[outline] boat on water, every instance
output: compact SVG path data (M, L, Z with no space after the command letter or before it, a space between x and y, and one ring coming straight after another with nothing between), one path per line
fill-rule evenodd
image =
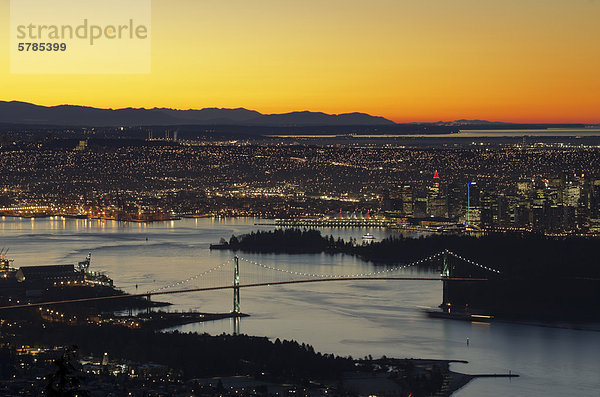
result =
M373 240L376 238L373 235L368 232L362 236L362 239L365 240Z
M434 318L439 318L446 319L467 321L476 322L490 322L494 320L494 316L486 314L471 313L464 311L447 311L431 309L427 309L422 311L428 316Z

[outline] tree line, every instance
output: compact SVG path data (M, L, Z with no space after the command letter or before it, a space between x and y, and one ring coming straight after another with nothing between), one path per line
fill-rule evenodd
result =
M600 278L600 266L598 259L600 252L599 238L589 237L556 237L533 234L507 233L486 234L482 236L454 235L435 235L413 238L400 235L390 236L380 241L360 244L353 238L348 241L330 236L323 236L319 230L294 228L268 231L258 231L239 236L232 236L228 241L222 240L217 248L259 253L342 253L354 255L377 264L404 264L428 257L446 249L471 260L500 271L505 278L554 278L575 277Z

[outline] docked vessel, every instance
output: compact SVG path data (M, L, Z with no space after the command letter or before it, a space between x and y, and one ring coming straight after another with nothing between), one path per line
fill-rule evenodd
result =
M101 272L90 271L91 253L88 254L84 261L78 262L77 266L72 264L64 265L23 266L16 269L11 266L13 261L6 258L8 250L1 249L0 254L0 296L9 297L31 297L40 296L49 293L52 287L58 288L90 286L113 287L113 280Z
M424 313L433 318L437 318L457 320L476 322L491 322L495 317L491 315L485 314L470 313L465 311L451 311L433 310L427 309L429 310L424 310Z
M4 248L3 247L0 251L0 277L4 278L8 278L8 275L13 271L15 271L15 269L11 268L10 265L13 260L6 259L6 255L9 249L4 250Z
M97 318L98 313L138 309L145 309L169 305L169 303L151 301L145 297L132 296L113 286L113 280L103 273L90 270L91 252L84 259L76 264L58 265L22 266L17 269L10 266L12 261L5 258L6 251L2 250L0 257L0 306L24 305L57 302L65 303L69 301L78 302L72 305L61 305L61 318L52 317L52 306L43 311L38 309L44 320L64 322L88 321L89 317ZM21 316L23 312L11 311L13 316ZM105 297L118 297L121 299L101 299ZM29 315L33 312L23 309Z

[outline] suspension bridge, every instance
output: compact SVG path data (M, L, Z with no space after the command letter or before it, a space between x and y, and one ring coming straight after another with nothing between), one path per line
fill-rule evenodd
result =
M348 281L440 281L444 282L444 292L443 303L447 302L446 287L449 282L458 281L487 281L489 275L499 275L500 271L463 257L447 249L427 257L408 263L385 268L381 267L377 271L353 274L325 274L309 272L303 272L296 270L297 266L279 267L265 264L243 257L236 256L214 267L184 279L141 293L39 302L32 302L0 307L0 310L5 309L26 308L84 302L89 302L105 300L115 300L134 297L143 297L149 300L152 296L156 296L225 290L233 289L233 298L232 315L241 314L241 299L240 290L247 288L272 287L282 285ZM440 277L418 277L402 275L404 270L420 266L433 265L437 262L441 271ZM248 281L241 282L241 274L248 274ZM224 276L231 280L224 282ZM458 267L459 262L466 266ZM230 277L232 268L234 277ZM247 271L242 273L243 266Z

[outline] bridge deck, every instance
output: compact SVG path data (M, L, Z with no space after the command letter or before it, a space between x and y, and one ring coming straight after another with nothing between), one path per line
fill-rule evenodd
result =
M62 304L88 302L106 300L110 300L123 299L135 297L146 297L160 295L178 294L194 292L201 292L239 288L248 288L295 284L341 281L364 281L368 280L373 281L383 281L387 280L394 281L486 281L489 279L483 278L448 278L426 277L337 277L335 278L326 278L282 281L246 284L209 287L184 289L167 291L159 291L143 293L99 297L83 298L78 299L22 304L0 307L0 310L7 309L28 308Z

